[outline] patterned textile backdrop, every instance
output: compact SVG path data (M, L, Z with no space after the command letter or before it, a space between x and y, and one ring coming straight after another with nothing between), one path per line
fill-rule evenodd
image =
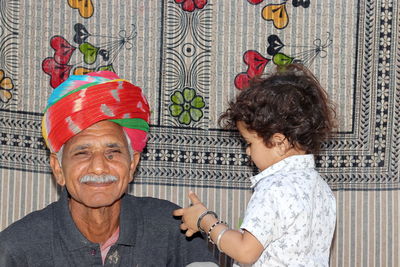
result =
M237 132L221 130L216 121L226 105L255 75L267 72L273 67L293 62L301 62L311 68L336 104L339 127L334 139L325 143L321 154L317 158L318 168L337 196L338 215L336 232L332 248L331 266L400 266L399 214L400 90L400 8L397 0L342 0L328 1L306 0L163 0L130 1L80 0L39 1L0 0L0 230L31 211L39 209L57 199L59 190L53 182L48 164L48 154L40 134L41 118L48 94L70 75L105 69L113 71L143 88L152 107L150 140L130 190L133 194L159 197L184 205L189 204L186 195L189 188L198 192L204 201L234 227L238 226L251 194L248 177L254 174ZM230 265L228 259L221 264Z

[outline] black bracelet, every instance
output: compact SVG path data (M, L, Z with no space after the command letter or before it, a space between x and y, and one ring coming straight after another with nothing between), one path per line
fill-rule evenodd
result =
M227 227L228 225L226 222L222 221L218 221L214 223L210 228L207 234L209 241L213 244L215 244L211 238L211 233L214 228L219 224L225 224Z
M218 219L218 215L215 212L207 210L208 211L206 211L200 215L197 221L197 226L200 231L204 233L206 232L201 228L200 224L201 222L201 221L204 217L205 216L209 214L210 214L214 215L216 219Z

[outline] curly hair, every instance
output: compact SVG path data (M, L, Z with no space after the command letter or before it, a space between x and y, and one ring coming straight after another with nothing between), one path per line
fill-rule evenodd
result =
M251 81L249 87L240 93L237 97L235 101L231 101L227 110L220 116L219 121L220 125L225 128L237 128L237 122L242 121L250 131L255 131L263 140L268 147L272 147L271 138L275 133L280 133L284 135L292 147L300 148L307 153L317 153L321 147L321 143L328 137L335 126L334 120L335 116L333 105L328 99L327 94L313 74L301 64L290 64L278 70L267 78L257 77Z

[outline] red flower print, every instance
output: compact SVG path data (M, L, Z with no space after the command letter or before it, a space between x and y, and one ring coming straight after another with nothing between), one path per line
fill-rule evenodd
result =
M185 11L192 12L197 8L198 9L202 9L207 4L207 0L175 0L175 2L182 5L182 9Z
M248 2L254 5L256 5L264 1L262 0L248 0Z

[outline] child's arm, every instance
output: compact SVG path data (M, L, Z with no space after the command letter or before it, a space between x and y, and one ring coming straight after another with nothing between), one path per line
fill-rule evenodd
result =
M213 227L209 233L210 229L215 223L219 221L213 214L207 214L200 220L200 228L206 232L213 242L217 244L219 249L235 260L242 263L249 264L254 263L260 256L264 249L263 245L250 233L246 231L242 233L236 230L227 229L227 225L220 223ZM182 216L182 223L180 227L182 230L186 230L186 236L190 237L195 233L200 230L197 225L200 215L204 213L207 209L193 192L189 192L189 197L191 200L193 205L187 208L178 209L173 212L173 216Z

